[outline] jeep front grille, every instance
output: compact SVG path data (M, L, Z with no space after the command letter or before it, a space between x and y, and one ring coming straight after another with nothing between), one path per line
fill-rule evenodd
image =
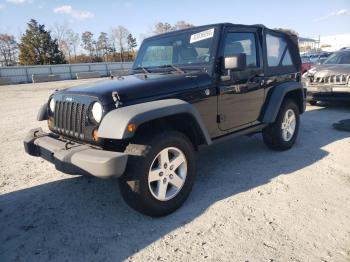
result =
M350 79L350 75L342 74L338 74L340 75L333 75L322 77L316 77L312 79L311 84L314 85L346 85L349 83Z
M56 101L55 105L54 122L54 131L60 134L68 136L79 139L84 139L84 132L86 121L87 109L87 105L79 103L74 102L60 101Z

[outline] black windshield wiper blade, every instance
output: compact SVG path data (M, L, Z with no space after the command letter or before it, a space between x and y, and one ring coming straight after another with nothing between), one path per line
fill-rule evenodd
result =
M184 71L178 67L171 64L166 64L164 65L159 66L159 68L166 68L170 67L177 71L178 72L182 73L183 74L186 72Z
M141 67L137 67L132 70L141 70L145 73L148 74L151 72L145 67L139 66Z

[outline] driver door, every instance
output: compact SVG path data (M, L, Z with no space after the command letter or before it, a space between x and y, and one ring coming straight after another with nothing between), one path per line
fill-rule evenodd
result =
M242 71L233 71L223 70L222 74L231 76L224 81L220 81L219 88L218 114L219 129L223 131L234 129L240 129L250 125L258 119L264 99L263 73L262 64L259 59L260 47L256 30L253 28L244 28L240 29L235 27L228 30L225 34L224 42L222 46L221 54L222 58L242 53L246 54L247 67Z

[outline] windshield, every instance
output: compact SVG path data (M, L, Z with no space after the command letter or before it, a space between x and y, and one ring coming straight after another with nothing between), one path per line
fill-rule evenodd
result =
M328 57L324 62L324 64L350 64L350 52L338 52L340 53L335 53Z
M163 37L145 40L142 45L134 64L133 69L144 68L150 69L150 68L173 65L177 66L196 65L207 65L211 64L213 44L215 32L215 28L210 28L208 29L200 29L196 31L190 31L180 32L176 34L167 35Z

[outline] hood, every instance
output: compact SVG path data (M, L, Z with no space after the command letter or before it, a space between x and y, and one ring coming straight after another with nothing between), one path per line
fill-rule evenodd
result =
M321 78L329 76L338 75L350 75L350 64L321 64L323 65L318 65L316 66L312 69L310 71L316 78L320 77Z
M210 80L209 75L203 72L195 72L197 73L175 74L147 74L149 75L140 74L125 76L121 78L107 79L92 83L85 84L63 90L58 92L59 94L68 95L79 95L96 97L105 105L113 102L112 92L117 92L119 98L122 103L130 104L137 100L163 96L172 97L181 91L197 87L199 82L208 81Z

